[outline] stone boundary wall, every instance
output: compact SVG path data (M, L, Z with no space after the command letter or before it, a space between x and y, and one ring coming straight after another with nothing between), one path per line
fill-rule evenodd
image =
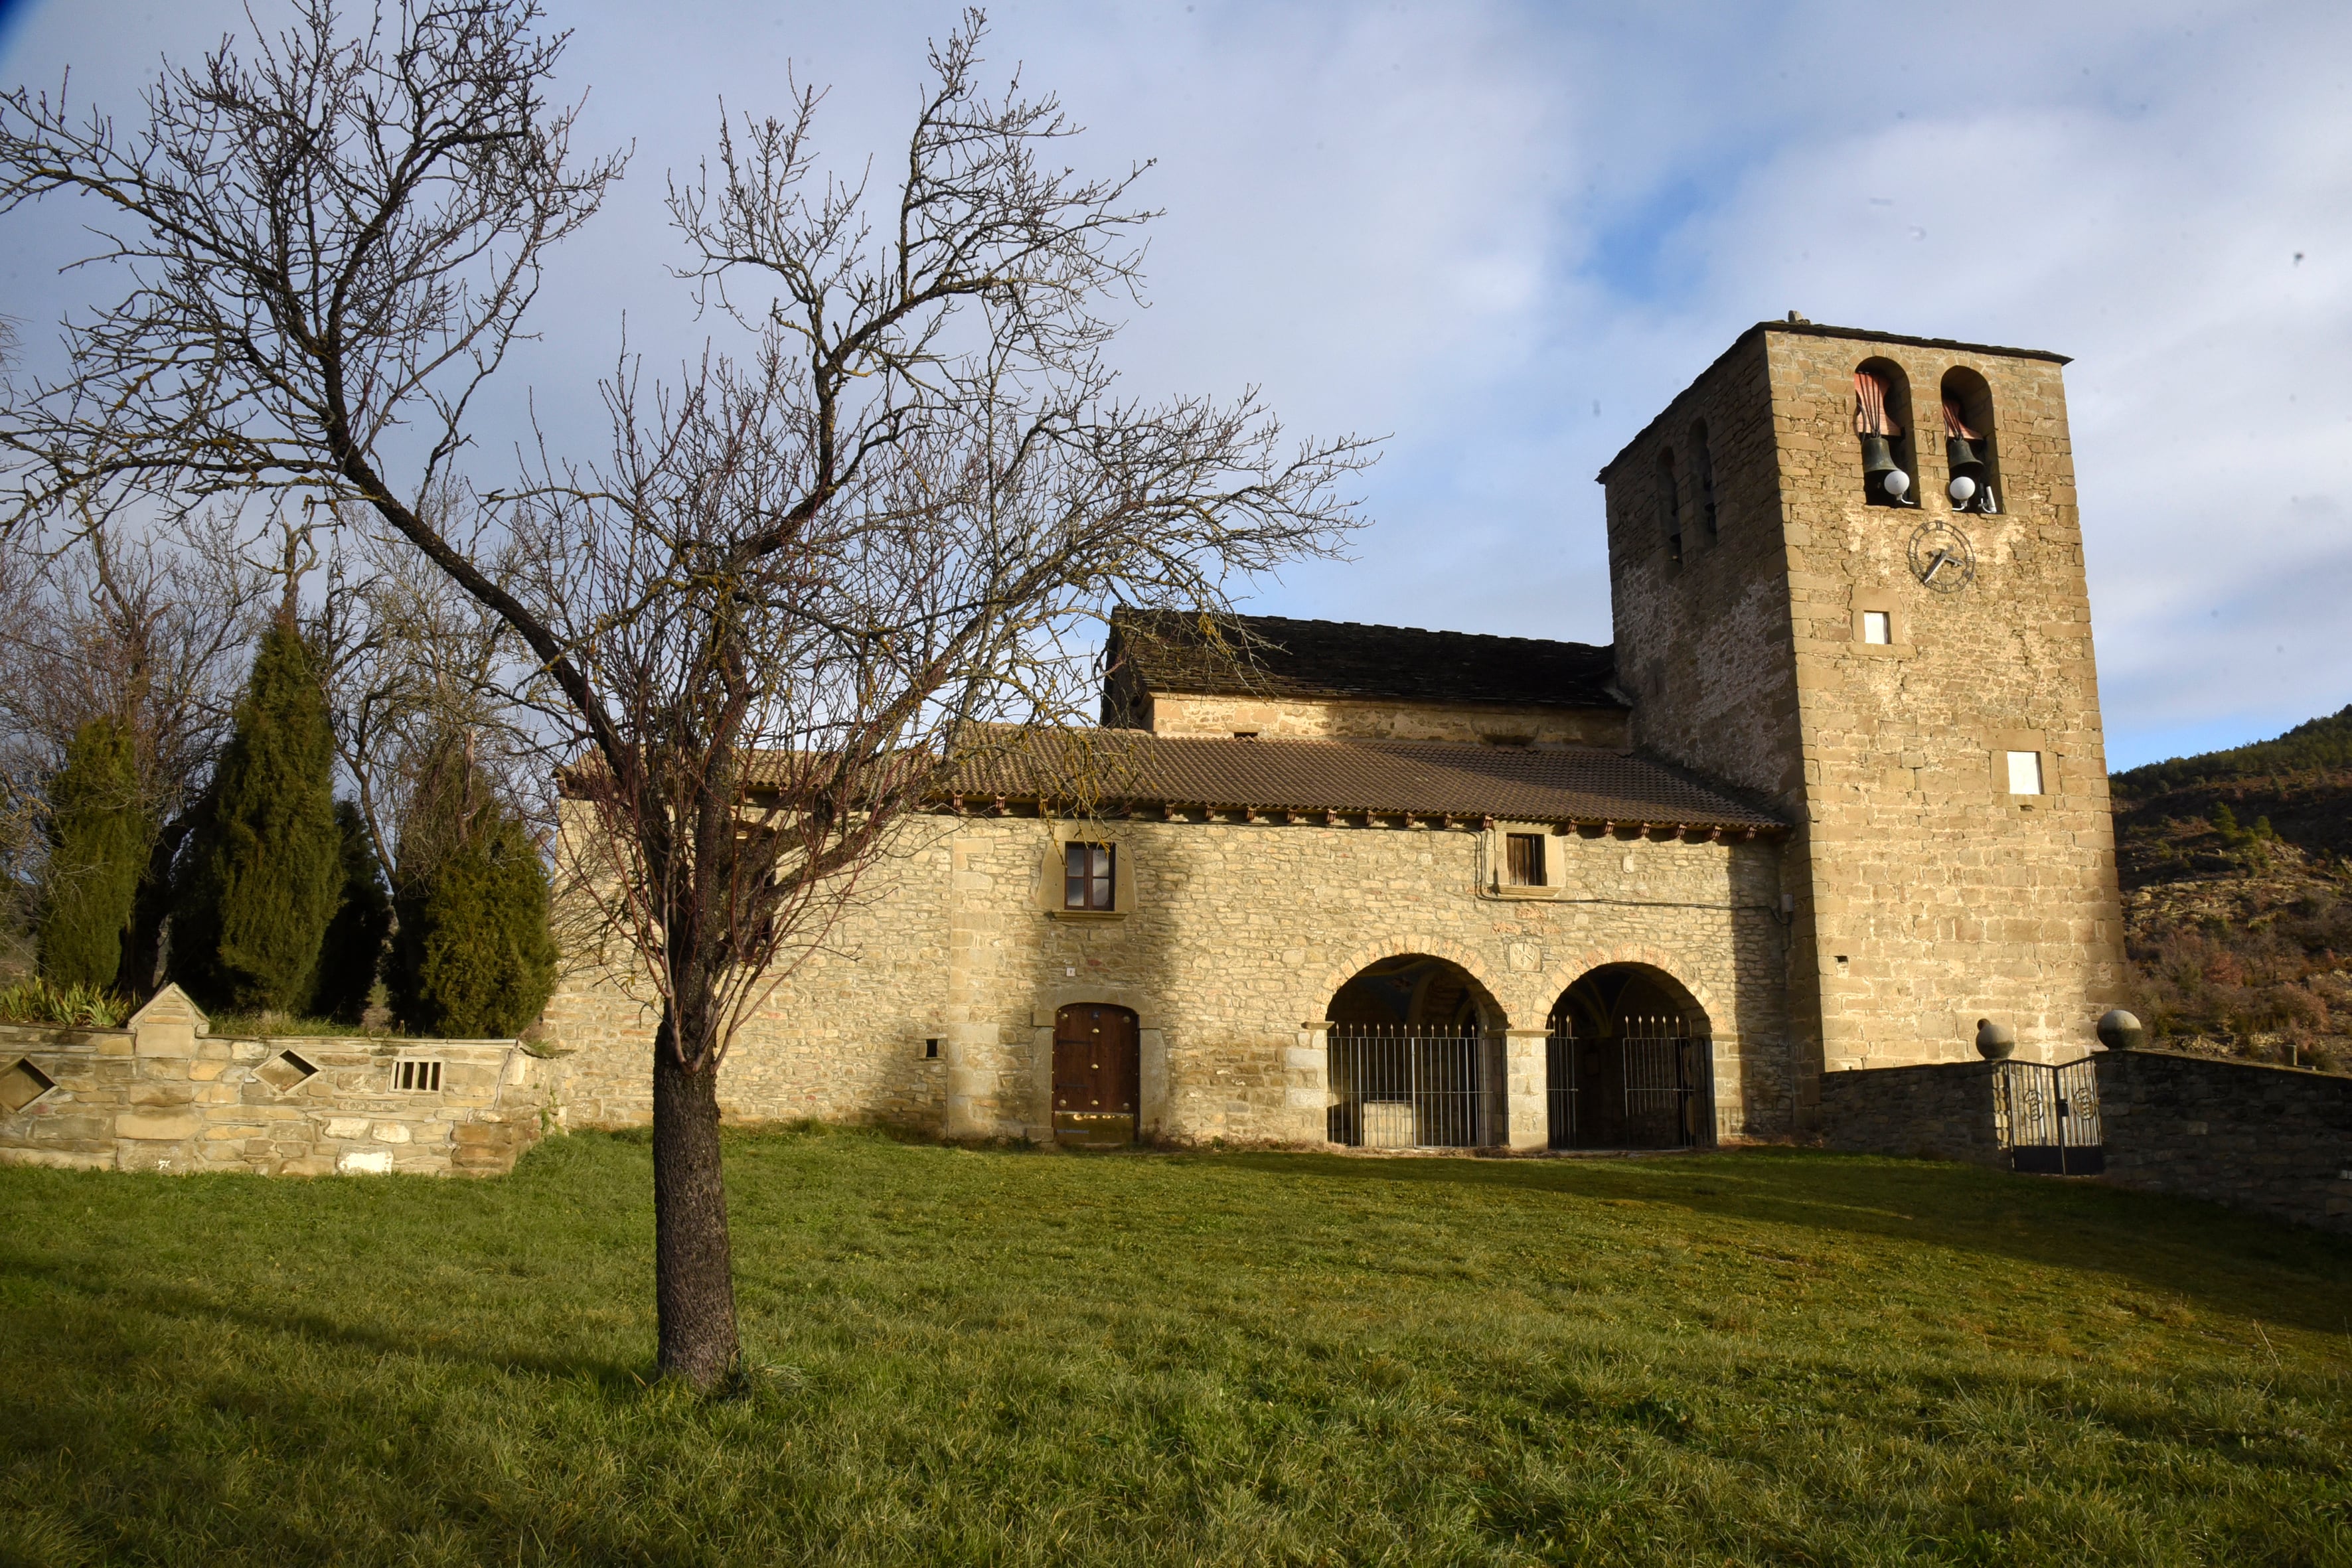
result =
M2200 1198L2352 1236L2352 1079L2284 1068L2138 1050L2105 1053L2096 1059L2109 1182L2132 1188Z
M242 1171L272 1175L344 1173L504 1173L541 1134L553 1075L512 1040L432 1041L299 1037L256 1038L209 1036L204 1015L173 985L142 1008L125 1028L87 1030L0 1025L0 1163L163 1172ZM439 1064L413 1077L436 1087L399 1088L401 1063Z
M1944 1160L2007 1168L2010 1156L1997 1137L1994 1063L1979 1061L1829 1072L1820 1081L1823 1143L1832 1149Z
M2352 1079L2283 1068L2137 1050L2095 1055L2107 1181L2121 1187L2202 1199L2303 1225L2352 1236ZM1830 1072L1822 1078L1823 1143L1832 1149L1942 1159L2003 1167L2010 1162L1997 1132L1992 1064L1980 1061Z

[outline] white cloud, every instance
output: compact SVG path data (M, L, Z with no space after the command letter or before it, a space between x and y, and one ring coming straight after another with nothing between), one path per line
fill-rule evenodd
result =
M1746 324L1797 307L1817 320L2065 351L2111 746L2116 761L2269 731L2347 701L2352 470L2352 127L2341 61L2352 58L2352 12L2330 4L2069 5L1560 8L1546 5L1058 4L1000 7L992 58L1059 92L1090 130L1074 155L1097 171L1153 155L1152 300L1122 345L1138 389L1231 391L1256 382L1298 429L1393 431L1355 565L1301 567L1260 601L1288 612L1598 639L1609 635L1596 468ZM551 339L520 365L559 425L594 435L593 383L617 348L619 315L657 363L679 357L700 331L665 264L660 179L709 147L719 96L739 111L780 108L786 64L835 89L824 116L827 146L889 158L921 79L923 41L953 25L953 6L730 4L663 10L579 0L556 14L576 32L566 79L592 87L588 142L636 142L637 164L609 214L568 253L541 310ZM47 81L70 59L79 83L120 106L153 60L240 24L236 0L48 3L14 34L0 75ZM13 313L39 322L82 285L44 276L72 239L62 210L12 226L4 275Z

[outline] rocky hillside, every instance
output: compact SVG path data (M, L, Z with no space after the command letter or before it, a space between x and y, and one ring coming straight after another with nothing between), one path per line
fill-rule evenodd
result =
M2113 776L2119 867L2137 1010L2154 1033L2174 1046L2352 1072L2352 707L2262 743L2140 767Z

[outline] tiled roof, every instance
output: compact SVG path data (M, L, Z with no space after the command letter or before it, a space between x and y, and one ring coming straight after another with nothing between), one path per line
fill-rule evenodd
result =
M1113 683L1152 692L1370 699L1430 703L1622 709L1625 704L1607 688L1614 668L1613 648L1569 642L1268 616L1215 616L1213 637L1197 613L1123 609L1113 613L1108 651Z
M1171 806L1276 812L1479 816L1550 823L1593 823L1767 830L1782 826L1781 821L1658 762L1601 748L1517 748L1453 742L1375 740L1248 740L1158 736L1139 730L1013 731L967 765L956 789L967 810L1001 799L1085 805Z

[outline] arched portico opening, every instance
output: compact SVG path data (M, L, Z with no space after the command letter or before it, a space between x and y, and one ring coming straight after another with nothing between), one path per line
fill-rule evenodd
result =
M1377 1149L1474 1147L1501 1142L1507 1133L1502 1096L1503 1011L1481 984L1461 966L1443 958L1408 952L1372 963L1341 985L1328 1006L1328 1138L1336 1144Z
M1547 1058L1549 1144L1555 1149L1637 1149L1689 1147L1711 1142L1711 1026L1705 1012L1686 990L1664 972L1645 964L1612 963L1590 971L1562 992L1550 1013Z

